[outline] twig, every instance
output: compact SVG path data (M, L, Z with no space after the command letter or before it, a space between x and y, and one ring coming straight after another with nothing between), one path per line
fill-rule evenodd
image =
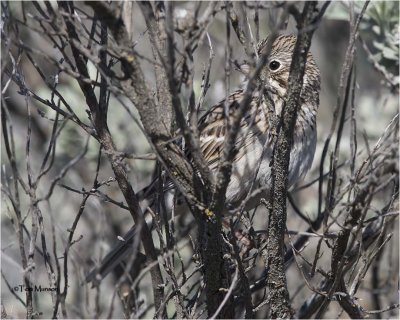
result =
M215 312L210 318L211 319L216 319L223 308L232 294L237 282L238 278L238 268L236 268L236 270L230 286L224 298L218 308Z

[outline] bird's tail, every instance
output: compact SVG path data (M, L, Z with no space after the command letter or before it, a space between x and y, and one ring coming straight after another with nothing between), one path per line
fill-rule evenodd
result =
M145 260L145 255L137 251L137 244L135 247L135 238L139 236L137 226L133 226L124 236L123 239L118 239L120 240L103 259L98 266L92 269L90 273L86 277L86 282L92 282L93 284L101 280L109 273L113 270L127 257L129 253L136 251L137 252L136 259L140 259L142 262L144 258Z
M141 237L138 232L138 228L135 224L122 238L118 236L119 240L110 251L103 259L98 266L97 266L90 271L86 278L86 282L90 282L94 283L99 281L112 271L131 254L136 251L137 252L136 259L139 259L142 263L145 259L145 255L137 251L139 242L137 237ZM153 179L153 181L146 187L136 193L139 202L148 201L146 208L154 208L155 204L156 196L159 185L158 179ZM147 209L144 210L146 224L151 231L154 227L154 225L152 216L148 214ZM162 187L163 192L170 191L173 187L172 182L168 181Z

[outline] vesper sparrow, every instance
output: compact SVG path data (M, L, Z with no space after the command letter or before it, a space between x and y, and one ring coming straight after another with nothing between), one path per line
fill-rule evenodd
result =
M241 122L241 127L236 142L238 152L233 162L231 179L226 192L226 203L234 206L240 204L249 194L251 188L263 191L257 193L247 201L245 208L248 210L258 205L260 198L267 196L271 185L271 169L270 165L273 149L273 137L268 112L272 99L277 117L280 116L287 89L291 60L296 40L296 36L281 35L275 39L265 68L262 75L265 84L264 91L271 99L265 99L265 95L258 91L254 92L251 102L245 115ZM295 127L289 166L289 187L305 175L312 163L316 145L316 115L319 104L320 78L319 70L310 52L307 60L299 106L298 115ZM222 153L226 130L224 106L227 102L223 100L205 113L199 121L200 147L206 161L213 172L217 170ZM116 266L129 251L129 242L136 232L133 227L124 238L103 260L99 268L88 276L88 280L93 280L96 274L103 277ZM229 114L232 115L243 97L243 90L237 90L228 97ZM259 55L266 46L267 38L259 43L257 49Z

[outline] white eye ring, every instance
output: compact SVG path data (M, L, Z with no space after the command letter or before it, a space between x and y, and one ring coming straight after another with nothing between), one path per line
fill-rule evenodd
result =
M281 67L281 62L275 59L273 60L269 63L269 68L270 70L275 72L276 71L280 69Z

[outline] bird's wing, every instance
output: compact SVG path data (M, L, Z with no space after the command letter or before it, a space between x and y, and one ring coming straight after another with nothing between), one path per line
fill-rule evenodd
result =
M200 140L200 148L211 170L216 168L222 155L226 131L226 122L231 121L234 116L235 112L239 107L243 96L243 90L238 90L228 97L228 102L229 119L226 119L225 112L225 100L212 107L207 113L203 115L199 122ZM235 162L245 155L246 148L258 138L263 136L267 133L269 128L268 121L268 114L262 96L254 95L242 120L239 134L236 141L236 145L238 152L234 160Z

